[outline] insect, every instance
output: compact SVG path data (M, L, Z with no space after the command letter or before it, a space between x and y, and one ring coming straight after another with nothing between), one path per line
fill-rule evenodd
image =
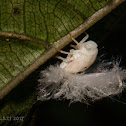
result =
M97 44L93 41L89 40L91 41L84 42L88 39L89 35L87 34L79 43L70 35L71 39L77 44L71 46L75 48L69 52L67 52L60 50L56 50L67 55L66 59L58 56L57 58L61 59L62 61L60 65L49 66L48 68L42 71L41 72L39 81L40 85L39 86L39 90L37 99L40 100L48 100L52 98L53 99L60 99L62 98L70 100L72 102L77 102L77 101L86 103L94 101L99 100L105 97L109 97L121 93L125 86L123 82L124 79L126 79L126 72L122 70L117 62L100 62L93 64L95 61L98 53Z
M96 59L98 52L97 44L94 41L90 40L86 42L86 41L89 37L88 33L80 42L79 44L71 35L70 33L71 40L72 39L76 44L77 45L72 45L72 47L76 48L71 50L70 51L69 53L64 51L58 50L60 52L66 54L68 54L66 58L67 59L65 59L61 57L56 57L58 58L62 60L64 61L60 64L60 68L62 68L71 73L76 73L84 71L90 67L94 62Z

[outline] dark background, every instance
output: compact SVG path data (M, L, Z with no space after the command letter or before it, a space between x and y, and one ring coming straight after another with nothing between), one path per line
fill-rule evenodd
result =
M115 97L105 98L99 101L97 101L89 105L87 105L83 103L76 103L68 104L71 102L64 100L65 101L51 100L44 102L38 102L34 105L33 106L30 112L26 122L27 126L114 126L118 125L121 126L126 125L126 94L124 90L121 94ZM124 3L111 13L98 22L87 31L86 32L90 35L90 39L93 40L98 43L99 49L99 56L103 54L107 54L107 59L114 57L115 59L117 58L121 58L120 68L121 67L126 67L126 2L124 2ZM34 79L38 79L40 70L46 68L48 65L53 64L58 61L54 58L52 58L35 72L31 75L25 81L24 79L23 84L28 79L31 79L34 74ZM82 39L85 35L83 34L77 38L78 41ZM69 45L63 50L67 50L70 49ZM37 80L36 83L38 83Z

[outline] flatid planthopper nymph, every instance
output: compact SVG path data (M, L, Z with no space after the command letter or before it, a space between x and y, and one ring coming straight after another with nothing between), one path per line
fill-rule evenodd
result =
M84 42L88 39L89 35L87 34L80 42L79 44L75 39L71 37L72 39L76 44L77 45L73 46L72 47L76 48L69 51L71 52L69 52L67 57L65 57L67 58L62 60L64 61L60 64L60 68L64 69L69 72L72 73L76 73L84 71L90 67L94 62L96 59L98 52L97 44L93 41L89 40L91 41Z
M51 99L67 99L71 101L72 102L78 102L76 101L88 103L94 101L107 97L113 96L118 94L121 93L124 88L125 85L124 85L123 81L126 77L126 72L122 69L120 68L118 63L116 62L97 62L93 64L95 62L98 52L97 43L91 40L87 41L87 40L89 36L88 34L79 42L78 42L70 35L71 39L77 44L71 46L75 49L70 49L70 52L66 52L61 50L55 49L58 51L67 55L66 59L59 56L57 58L61 59L62 60L61 64L52 66L53 65L49 66L46 70L41 71L39 82L40 83L39 88L38 86L39 91L37 99L42 101Z

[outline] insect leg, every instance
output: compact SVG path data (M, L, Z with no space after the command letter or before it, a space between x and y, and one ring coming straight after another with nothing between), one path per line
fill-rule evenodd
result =
M70 37L73 41L74 42L78 45L79 44L78 41L75 40L69 32Z
M88 33L80 42L80 43L84 43L89 37Z
M69 45L75 49L78 49L76 45Z
M60 56L56 56L56 58L57 58L63 61L63 62L67 62L66 59Z
M61 53L66 54L67 54L68 56L69 52L63 51L55 48L56 50L57 51Z

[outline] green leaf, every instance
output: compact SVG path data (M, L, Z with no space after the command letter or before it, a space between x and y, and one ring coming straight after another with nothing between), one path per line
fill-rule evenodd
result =
M26 77L46 61L56 53L54 46L59 49L63 48L64 46L68 44L71 40L68 34L70 31L74 37L76 37L87 29L107 14L124 0L114 0L104 9L103 7L109 3L105 0L73 0L26 0L1 0L0 3L0 100L6 95L22 81ZM24 109L20 109L20 113L23 111L31 105L31 101L34 101L32 96L26 100L25 98L22 103L16 104L17 103L8 102L2 109L3 113L9 113L8 105L12 104L16 106L14 111L18 111L18 106L23 105L25 106ZM15 96L11 95L10 100ZM24 104L28 103L27 107ZM18 112L16 112L16 115L19 114ZM27 101L30 100L30 102Z
M0 4L0 8L1 13L0 18L0 28L2 32L9 32L27 35L28 36L36 38L43 40L47 42L53 42L59 39L78 26L85 21L86 17L87 18L100 9L106 5L105 1L98 2L100 1L94 0L61 0L32 0L20 0L16 1L6 0L8 1L2 0Z
M0 67L1 73L0 72L1 81L1 85L0 83L1 88L7 84L13 78L19 74L24 70L32 63L43 53L45 49L43 47L39 46L36 44L30 43L30 41L26 41L22 40L12 39L8 42L7 42L6 38L2 38L1 36L0 41L0 45L1 43L0 50L1 50L0 53L1 54L0 59Z
M33 64L36 62L38 58L42 56L43 52L49 48L51 44L67 34L73 30L85 21L89 17L97 11L106 5L107 3L106 1L88 0L52 0L20 0L16 1L6 0L2 0L0 3L0 36L1 34L0 41L0 89L4 91L4 87L7 87L3 94L7 94L9 92L7 88L11 82L14 86L13 81L17 78ZM34 70L31 70L28 74L26 73L23 79ZM21 79L16 81L15 85L19 83Z

